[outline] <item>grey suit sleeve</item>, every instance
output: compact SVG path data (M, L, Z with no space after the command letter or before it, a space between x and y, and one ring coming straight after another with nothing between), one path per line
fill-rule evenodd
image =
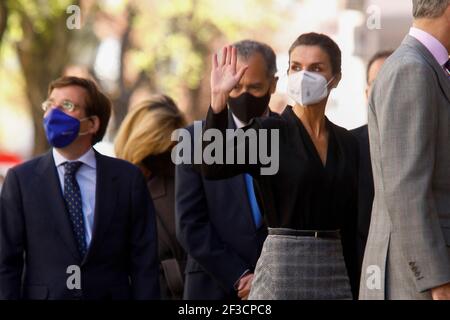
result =
M406 57L395 70L389 70L371 98L370 107L376 118L374 122L379 126L374 132L379 135L380 149L373 152L380 152L381 187L391 221L391 234L400 240L403 256L393 263L407 263L418 291L422 292L440 285L450 282L450 263L447 249L437 214L432 185L434 171L435 155L437 148L437 137L439 110L436 97L437 79L431 68L416 61L405 61Z

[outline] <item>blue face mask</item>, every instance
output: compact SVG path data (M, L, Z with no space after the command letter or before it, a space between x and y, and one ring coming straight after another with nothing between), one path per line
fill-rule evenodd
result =
M80 120L69 115L68 115L60 110L55 108L44 118L44 127L48 141L54 147L59 148L63 148L71 144L80 135L85 135L79 133L80 127L80 123L88 118Z

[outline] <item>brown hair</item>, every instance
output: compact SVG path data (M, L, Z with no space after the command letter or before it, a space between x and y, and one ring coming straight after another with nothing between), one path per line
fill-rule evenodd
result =
M331 63L333 75L341 74L341 51L337 44L329 37L324 34L313 33L306 33L301 35L294 41L289 50L289 57L294 49L300 45L313 46L318 46L328 54Z
M56 88L60 88L70 86L78 86L83 88L87 91L86 100L86 116L97 116L100 121L99 129L93 138L92 145L102 140L105 134L111 114L112 105L110 99L105 94L101 92L97 85L92 80L70 76L64 76L51 82L48 89L48 96Z

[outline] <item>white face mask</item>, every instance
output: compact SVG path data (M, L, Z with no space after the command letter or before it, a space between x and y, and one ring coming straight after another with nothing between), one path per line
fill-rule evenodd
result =
M288 77L288 95L298 104L304 106L315 104L321 101L327 97L329 93L328 89L328 85L333 81L334 77L328 82L325 77L318 73L314 72L304 71L293 73Z

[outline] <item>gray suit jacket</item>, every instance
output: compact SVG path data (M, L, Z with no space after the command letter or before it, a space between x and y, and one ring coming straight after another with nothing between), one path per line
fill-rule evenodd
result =
M450 282L450 86L450 80L431 54L421 43L411 36L407 36L397 50L385 63L376 80L369 103L369 132L375 192L371 223L363 265L360 292L360 299L430 299L431 295L429 289Z

